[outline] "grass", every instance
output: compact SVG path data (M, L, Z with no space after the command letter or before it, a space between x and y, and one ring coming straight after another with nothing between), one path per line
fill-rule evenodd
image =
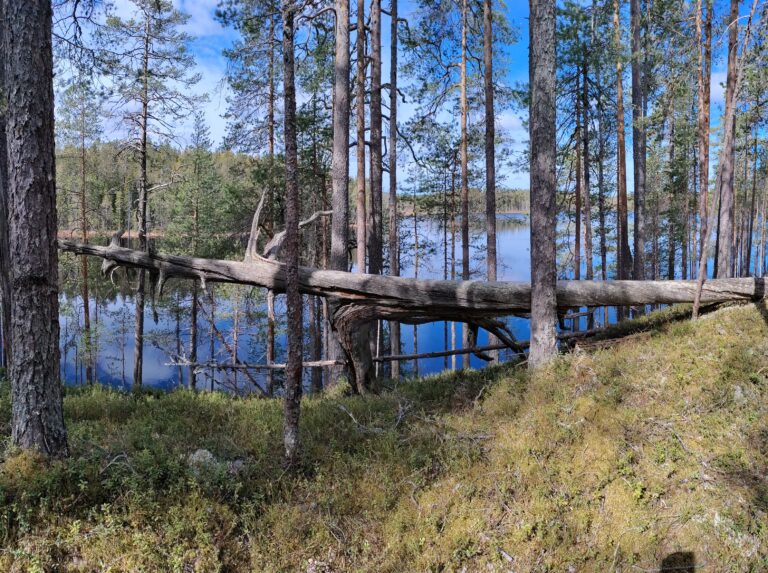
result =
M768 566L768 417L768 330L762 309L749 305L715 312L694 324L651 317L624 342L594 351L575 350L532 379L521 369L507 368L432 377L387 388L380 396L366 398L330 396L305 399L302 409L305 471L294 477L280 471L280 402L191 393L128 395L97 387L69 392L64 400L73 457L52 464L5 446L0 470L0 571L121 572L262 572L657 571L671 553L688 552L705 571L764 571ZM10 409L7 388L0 394L0 432L7 438ZM203 448L215 456L211 463L190 464L190 455Z

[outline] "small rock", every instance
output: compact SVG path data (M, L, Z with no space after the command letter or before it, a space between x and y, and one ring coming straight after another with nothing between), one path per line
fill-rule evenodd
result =
M239 475L245 468L246 465L244 461L240 459L238 459L228 463L227 470L230 475L235 476Z
M216 457L210 452L201 448L201 449L195 451L189 455L187 462L190 468L199 469L216 465Z
M744 394L743 388L739 385L734 385L733 390L733 398L735 402L743 402L745 397Z

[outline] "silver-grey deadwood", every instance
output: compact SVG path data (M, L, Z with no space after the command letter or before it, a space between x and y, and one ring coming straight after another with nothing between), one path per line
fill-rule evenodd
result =
M67 455L67 440L62 411L62 394L59 372L58 274L54 131L52 36L52 9L50 0L30 0L23 2L3 0L5 33L3 48L7 95L7 120L9 251L11 294L11 328L14 347L10 368L12 391L12 439L19 447L37 450L47 456L55 457Z
M530 39L529 54L530 110L529 114L530 148L531 238L531 338L529 365L533 368L543 365L556 355L557 347L555 326L557 321L556 308L556 205L555 201L556 181L555 69L556 61L555 17L555 0L530 0Z

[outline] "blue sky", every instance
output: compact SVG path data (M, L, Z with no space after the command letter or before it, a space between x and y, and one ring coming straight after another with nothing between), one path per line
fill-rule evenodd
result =
M198 93L207 93L210 99L203 108L215 143L221 143L226 129L226 122L222 117L226 110L227 88L223 81L226 63L221 51L233 44L237 37L235 32L220 25L214 16L218 0L174 0L175 6L191 16L185 30L194 37L192 48L202 80L195 88ZM528 0L510 0L504 7L507 16L513 26L517 28L519 41L506 50L510 65L506 71L506 80L509 85L527 81L528 69ZM713 63L712 94L712 122L714 127L719 123L724 91L721 86L725 79L725 46L716 35ZM520 150L528 137L521 118L524 112L519 111L507 111L497 116L497 128L504 129L516 143L514 147ZM503 185L528 188L528 173L514 173L509 167L502 167ZM384 77L388 77L389 27L385 20L383 28L383 39L385 59L383 66ZM129 15L131 9L129 0L115 0L114 5L120 15ZM400 14L406 18L414 13L414 3L401 1ZM723 0L715 0L716 18L724 15L726 7ZM400 118L405 121L414 108L407 104L400 107ZM741 7L741 14L745 17L749 11L750 4L745 0ZM631 133L627 133L628 157L631 157ZM628 177L631 188L632 176L632 166L630 160ZM188 133L190 126L184 126L181 133ZM630 81L627 75L626 84Z

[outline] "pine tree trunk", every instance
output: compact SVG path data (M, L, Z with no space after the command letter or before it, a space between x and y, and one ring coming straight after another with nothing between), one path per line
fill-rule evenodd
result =
M192 291L189 350L190 362L193 364L197 363L198 331L198 313L199 301L198 282L193 280ZM197 390L197 376L195 368L190 365L188 374L190 390Z
M529 367L534 368L541 366L553 358L557 351L556 328L557 321L556 304L556 132L556 106L555 102L556 80L555 0L530 0L530 45L529 49L530 107L529 119L531 164L530 168L531 210L531 343L529 357Z
M697 273L697 284L702 285L706 277L709 239L709 139L710 107L710 85L712 0L706 0L707 10L706 19L702 26L702 0L697 0L695 21L696 31L697 59L697 123L699 186L699 257ZM693 313L694 319L697 315L699 306L697 299L694 304ZM702 38L704 43L702 49Z
M623 66L621 54L622 41L621 36L620 7L619 0L613 0L614 47L617 51L616 68L616 89L617 95L616 108L617 150L616 158L617 162L617 256L617 274L619 279L626 280L630 278L632 273L632 256L629 246L629 238L626 163L625 122L623 77ZM621 307L616 310L620 321L625 317L627 309Z
M468 0L462 0L461 60L460 65L460 110L461 136L460 145L461 167L461 226L462 248L462 280L468 280L470 276L469 235L469 201L468 178L468 112L467 89L467 49L468 27ZM462 327L462 342L465 349L473 345L470 335L470 330L466 324ZM470 356L466 353L462 358L462 367L467 370L470 366Z
M6 368L10 367L11 339L12 330L11 323L11 293L10 270L9 235L8 198L9 193L8 184L8 160L6 130L6 108L4 104L0 109L0 302L2 309L2 366ZM7 101L4 63L0 59L0 100ZM4 51L5 24L3 0L0 0L0 46Z
M746 256L745 271L742 276L751 276L753 242L754 224L756 213L757 177L757 160L758 150L757 129L755 126L754 133L753 144L752 184L747 236L746 247Z
M365 98L366 52L364 0L358 0L357 7L357 35L356 44L357 58L356 81L356 129L357 133L356 152L357 156L356 199L356 243L357 247L356 260L357 272L362 273L366 272L367 226L365 176L365 161L366 157L365 144Z
M83 332L85 348L86 379L89 384L94 382L90 318L90 303L88 277L88 264L87 257L80 257L81 275L81 295L83 303ZM86 178L87 172L85 132L87 128L84 108L81 108L80 125L80 220L81 239L84 243L88 243L87 208L86 203Z
M391 24L390 35L391 41L390 64L390 96L389 159L389 258L390 274L395 277L400 275L399 253L400 249L398 225L397 180L397 117L398 95L397 89L398 31L398 0L391 0ZM400 323L392 320L389 324L390 332L390 354L395 355L401 353L401 344ZM391 377L397 380L400 376L400 361L393 361L391 365Z
M581 100L579 86L580 79L577 77L576 109L575 148L574 146L576 164L575 169L576 173L575 190L575 206L574 210L575 224L574 249L574 280L581 280L581 267L582 257L581 253L582 241L582 209L583 183L584 181L581 148L581 123L582 119L581 106Z
M493 13L492 0L483 0L483 28L484 74L485 122L485 132L486 204L486 251L487 281L497 281L497 249L496 226L496 182L495 159L495 124L494 101L493 72ZM498 340L494 336L489 334L488 345L498 344ZM498 362L499 351L492 351L488 354Z
M641 54L641 45L640 0L630 0L632 37L632 100L633 134L634 192L634 280L641 280L645 279L645 267L644 252L645 248L646 172L646 132L644 112L645 86L644 65L640 58Z
M350 118L349 83L350 61L349 32L349 0L335 0L334 4L336 12L335 57L333 96L333 143L331 173L332 181L332 195L331 202L333 211L331 245L330 268L334 270L348 271L349 217L349 128Z
M57 233L52 38L52 6L48 0L30 0L22 3L4 0L4 49L6 94L13 94L6 101L7 171L7 191L9 230L9 275L11 287L11 337L13 344L10 373L12 393L12 441L19 447L36 450L48 457L67 456L67 436L64 424L60 375Z
M725 140L726 146L722 155L722 177L720 187L720 199L717 278L727 278L733 276L734 256L734 220L735 212L734 189L735 135ZM739 4L738 0L731 0L730 4L728 54L728 58L725 103L727 116L729 109L736 108L735 94L738 39L738 22ZM732 128L735 131L735 122Z
M142 74L142 92L141 96L142 106L140 117L140 137L139 158L140 164L138 210L138 229L139 249L149 253L147 237L147 213L148 203L147 192L148 186L147 157L148 149L147 142L148 136L149 98L149 59L150 39L149 18L147 15L144 32L144 44ZM143 354L144 322L146 279L145 272L140 269L135 300L134 362L133 383L134 389L141 388L143 380Z
M381 274L383 266L382 225L382 145L381 80L382 75L381 46L381 0L371 0L371 84L370 107L370 192L371 198L370 207L368 238L368 273L373 274Z
M302 394L303 326L302 316L303 312L298 275L300 238L299 233L299 198L296 118L296 102L294 60L294 16L293 8L285 5L283 11L284 112L285 162L285 191L286 195L285 226L286 232L284 250L286 269L286 281L288 352L284 390L284 465L290 469L298 465L300 452L299 428L300 403Z

